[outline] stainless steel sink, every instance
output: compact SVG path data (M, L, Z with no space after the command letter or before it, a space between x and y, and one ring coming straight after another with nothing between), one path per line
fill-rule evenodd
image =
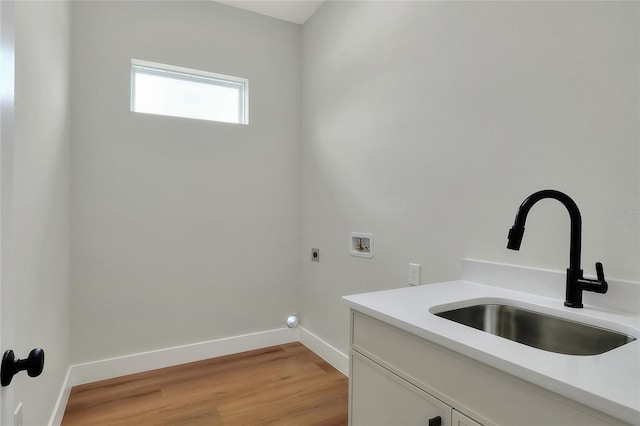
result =
M536 348L552 352L571 355L598 355L633 341L634 337L614 331L532 311L516 307L499 304L480 304L434 314L438 316L489 333Z

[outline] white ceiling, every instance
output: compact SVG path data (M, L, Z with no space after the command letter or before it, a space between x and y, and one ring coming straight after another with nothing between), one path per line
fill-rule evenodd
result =
M231 6L268 16L280 19L301 25L305 23L309 17L313 14L324 0L281 0L277 1L269 0L260 1L246 0L232 0L222 1L218 0L218 2Z

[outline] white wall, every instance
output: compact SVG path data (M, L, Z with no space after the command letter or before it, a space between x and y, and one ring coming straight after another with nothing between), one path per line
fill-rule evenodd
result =
M409 262L422 264L422 284L459 278L460 258L469 257L560 270L568 268L569 218L560 203L545 199L531 211L520 253L506 250L506 237L520 203L533 192L548 188L564 191L576 200L583 217L583 267L586 275L595 275L593 263L602 260L608 277L638 281L640 252L639 95L639 27L637 2L325 2L303 28L303 120L301 258L303 324L310 330L346 352L348 345L348 311L340 302L341 295L404 286ZM376 252L372 260L348 256L348 232L373 232ZM307 257L311 246L321 249L321 261L313 264ZM565 289L558 288L559 304Z
M562 270L568 265L568 217L558 203L545 200L531 212L521 252L506 251L506 235L520 201L536 190L554 187L575 198L583 214L583 268L591 276L594 261L603 261L608 277L639 281L639 264L638 5L634 3L386 2L326 2L301 31L298 26L208 2L78 2L73 5L72 172L72 330L74 363L281 327L287 313L302 312L302 325L346 352L349 316L340 302L341 295L405 285L408 261L423 264L423 284L458 278L460 257L471 257ZM251 81L251 125L247 127L129 113L129 66L131 57L246 77ZM373 232L376 253L372 260L347 256L349 231ZM309 248L321 248L321 263L310 262Z
M14 286L7 313L3 304L3 316L8 313L11 326L8 340L3 338L3 348L13 349L17 358L26 358L32 348L41 347L45 352L45 366L43 374L36 378L29 378L25 371L15 376L11 384L15 404L23 402L23 424L27 426L47 424L70 362L70 304L69 211L70 189L69 177L70 149L69 124L70 2L38 2L16 2L15 13L16 35L16 52L13 222L14 226L14 282L2 283Z
M297 310L299 207L300 73L300 26L210 2L167 1L159 2L75 2L73 6L72 127L72 314L73 362L80 362L283 327L287 316ZM248 78L250 82L250 125L244 126L130 113L130 58L134 58Z

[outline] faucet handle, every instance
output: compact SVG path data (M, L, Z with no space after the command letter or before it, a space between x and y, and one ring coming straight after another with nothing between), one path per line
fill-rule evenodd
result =
M595 265L597 276L596 280L582 278L578 278L575 282L575 284L579 290L584 290L602 294L607 293L608 289L608 284L605 280L603 268L602 263L598 262ZM565 302L565 306L572 306L566 304L568 302Z
M603 268L603 266L601 262L596 262L595 265L597 277L598 281L600 281L604 282L605 280Z

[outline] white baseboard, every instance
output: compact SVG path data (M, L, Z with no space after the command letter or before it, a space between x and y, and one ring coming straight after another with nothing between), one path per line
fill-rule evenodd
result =
M57 400L51 417L48 424L50 426L58 426L61 424L72 387L71 383L72 367L69 367L64 380Z
M328 343L309 331L302 327L300 327L299 341L338 370L347 377L349 376L349 356L343 353Z
M295 329L284 328L260 332L163 349L75 365L72 366L71 384L74 386L126 375L138 373L162 368L237 353L297 341L298 337Z
M299 327L292 329L288 328L278 329L186 345L107 359L70 366L61 389L57 402L49 422L49 426L60 426L72 387L93 382L172 366L276 345L299 341L338 370L347 376L349 372L349 360L348 356L304 328Z
M70 366L62 387L55 407L49 422L49 426L60 426L72 387L93 382L152 370L251 350L298 341L299 329L282 328L278 329L174 347L80 364Z

